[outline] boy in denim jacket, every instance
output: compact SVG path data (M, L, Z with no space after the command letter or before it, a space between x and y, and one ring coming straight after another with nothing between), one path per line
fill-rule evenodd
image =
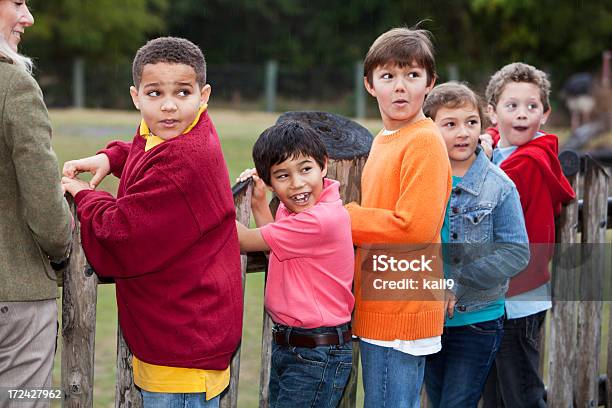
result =
M449 304L442 340L442 351L427 357L425 381L431 407L476 407L503 334L504 297L510 278L518 273L527 265L529 258L528 240L518 194L513 182L490 161L478 144L482 120L481 106L475 93L465 85L453 81L434 87L424 103L424 113L437 124L445 141L452 169L453 188L447 208L441 234L444 247L446 277L454 280L453 290L456 301Z
M545 407L543 383L539 375L539 333L548 309L552 306L550 299L550 276L548 264L552 256L555 239L555 217L559 215L562 205L576 196L562 172L558 157L558 141L556 136L540 131L551 111L549 100L550 84L545 73L530 65L522 63L513 63L505 66L492 76L486 90L487 103L492 122L497 127L486 129L494 141L493 161L513 180L519 193L530 245L530 263L524 270L510 281L506 306L505 334L485 391L485 407L498 405L500 400L508 407Z

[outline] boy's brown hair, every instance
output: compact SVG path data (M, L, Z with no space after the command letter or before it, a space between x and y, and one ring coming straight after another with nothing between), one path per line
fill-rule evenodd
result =
M432 90L428 95L423 105L423 113L434 121L439 109L444 108L454 109L471 105L477 109L482 124L485 118L481 98L465 84L454 81L450 81L436 86Z
M398 27L390 30L380 35L371 46L364 60L364 75L371 87L373 83L373 72L377 67L384 66L388 64L395 64L401 67L409 66L414 63L426 70L427 76L427 82L429 85L436 76L436 70L434 54L434 48L431 39L431 32L421 29L411 29L403 27Z
M537 86L540 90L540 97L544 112L549 111L550 107L549 97L551 85L546 73L537 69L533 66L519 62L514 62L503 67L492 76L487 86L485 94L488 105L496 108L499 98L507 84L511 82L521 83L519 82L531 83Z
M162 62L176 64L184 64L193 68L196 74L196 80L201 89L206 83L206 64L204 56L200 48L190 41L182 38L174 37L161 37L149 41L137 51L133 61L132 69L133 81L136 88L139 87L142 76L143 69L146 64L154 64Z

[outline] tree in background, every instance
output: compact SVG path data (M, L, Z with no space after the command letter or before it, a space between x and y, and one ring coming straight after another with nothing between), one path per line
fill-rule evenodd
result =
M107 66L131 60L136 51L147 40L147 35L163 32L165 28L164 14L167 9L168 0L31 0L29 2L35 20L34 26L28 30L24 47L26 53L35 57L44 77L45 71L70 72L67 65L72 64L73 93L82 106L83 96L78 94L84 90L84 63Z
M543 68L552 74L557 86L573 72L596 69L600 66L602 51L612 46L612 3L607 0L573 1L542 0L470 0L470 5L474 13L474 26L480 34L480 45L486 52L483 59L495 68L512 61L521 60Z
M263 78L261 64L269 60L279 61L281 83L284 69L296 75L284 76L287 85L284 89L295 97L308 98L310 94L328 95L353 84L354 61L362 60L373 40L381 33L395 26L412 26L418 22L433 33L440 80L456 79L467 80L482 90L491 73L507 63L518 60L536 65L550 73L556 88L572 73L578 71L596 71L600 65L601 52L612 44L612 3L608 0L394 0L383 2L376 0L193 0L97 0L30 0L36 21L24 39L25 53L38 58L43 89L45 69L61 73L70 72L72 61L88 61L88 79L103 75L90 74L90 68L114 67L115 83L125 83L120 75L129 76L129 69L116 64L129 60L149 35L173 35L186 37L202 47L213 71L231 63L235 69L223 73L227 83L240 89ZM211 80L219 79L221 72L212 72ZM103 106L117 106L113 100ZM90 93L103 92L95 87ZM323 68L327 71L324 75L318 72Z

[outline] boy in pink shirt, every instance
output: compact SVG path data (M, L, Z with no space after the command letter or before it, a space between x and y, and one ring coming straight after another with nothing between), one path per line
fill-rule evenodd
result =
M320 407L337 406L349 377L352 364L352 352L350 323L354 300L351 290L354 270L354 257L349 216L340 199L338 182L324 178L327 172L327 156L325 147L314 129L298 121L286 121L273 126L262 133L253 147L253 157L257 172L247 171L242 176L252 175L255 184L252 197L252 210L258 229L249 229L237 222L241 251L270 251L268 275L265 293L265 307L274 322L272 365L270 384L270 407ZM265 190L266 186L277 195L281 202L274 220L268 206Z

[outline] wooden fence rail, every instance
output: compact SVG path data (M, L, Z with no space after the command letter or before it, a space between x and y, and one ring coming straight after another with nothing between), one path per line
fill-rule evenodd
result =
M554 265L552 285L555 296L550 317L550 336L545 341L549 351L547 400L550 407L594 407L599 405L612 406L612 386L607 379L612 378L612 340L608 344L607 376L600 378L599 355L602 333L602 290L608 282L603 282L604 255L611 256L609 250L592 252L596 256L577 272L575 267L580 261L570 256L561 257ZM78 223L73 234L74 245L70 261L63 275L62 324L62 371L63 407L93 407L93 385L97 284L101 283L87 264L80 242ZM589 243L605 244L608 212L608 173L596 162L588 157L583 169L567 176L576 191L583 186L583 207L579 217L578 199L564 207L559 222L557 242L565 244ZM116 390L115 407L136 408L143 406L140 395L133 383L131 355L118 328ZM361 152L352 157L330 160L328 176L341 181L341 197L347 202L360 200L359 180L368 153ZM271 334L272 322L264 310L263 322L259 407L268 407L268 383L270 372ZM225 408L237 408L240 359L240 348L232 359L230 386L221 399L221 406ZM250 183L243 183L234 187L234 198L238 220L248 225L250 214ZM343 408L356 407L357 374L359 349L354 347L355 365L341 404ZM242 255L243 288L246 274L265 270L266 262L259 254ZM573 301L578 287L584 299L599 299L594 301ZM612 339L612 312L607 337ZM586 258L590 254L575 254Z

